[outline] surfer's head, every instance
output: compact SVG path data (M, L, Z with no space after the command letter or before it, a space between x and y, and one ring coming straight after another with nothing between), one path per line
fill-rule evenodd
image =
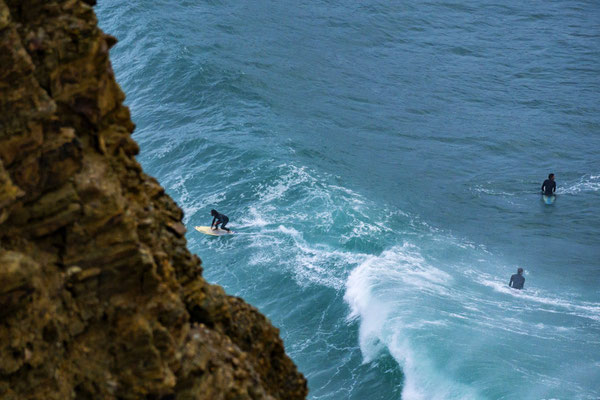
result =
M211 209L211 215L213 216L217 216L218 212L214 209Z
M553 180L554 180L554 173L551 173L548 175L548 179Z
M523 272L523 268L518 268L517 272L519 273L517 274L522 274Z

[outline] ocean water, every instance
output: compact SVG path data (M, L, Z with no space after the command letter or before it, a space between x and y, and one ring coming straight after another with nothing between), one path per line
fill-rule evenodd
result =
M185 211L189 248L203 259L206 278L258 307L280 329L288 353L308 379L311 399L600 399L600 3L592 0L472 1L301 1L159 0L154 2L101 0L96 8L101 28L121 40L110 53L117 78L126 93L141 150L138 159ZM212 207L229 216L236 235L212 238L193 231L193 225L209 225ZM538 191L548 172L555 172L558 186L556 203L545 206ZM519 266L525 269L525 290L510 290L506 283Z

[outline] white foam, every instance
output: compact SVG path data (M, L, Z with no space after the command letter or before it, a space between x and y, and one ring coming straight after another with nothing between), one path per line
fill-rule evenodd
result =
M320 244L309 244L304 238L302 233L293 227L278 225L277 227L262 229L260 233L248 237L250 241L250 247L259 249L256 256L252 258L253 265L258 265L261 261L278 264L281 268L292 272L298 284L302 286L312 284L318 284L338 290L343 288L348 268L357 265L365 259L366 255L359 253L347 252L333 249L329 246ZM269 259L265 254L270 254Z
M187 180L193 176L190 173L185 175L178 175L177 180L168 188L177 194L176 198L177 204L181 207L184 212L184 224L188 223L190 219L195 213L209 205L213 205L226 199L224 192L215 193L204 198L200 199L193 198L190 194L186 186ZM206 218L210 219L208 212Z
M238 227L242 228L255 227L264 227L272 223L267 217L268 213L272 209L266 208L260 208L267 213L260 213L256 207L252 206L248 208L246 213L240 218Z
M431 362L426 350L411 341L407 331L411 329L410 323L404 320L399 310L411 306L402 299L407 293L423 290L445 293L447 285L452 283L452 278L446 273L428 264L414 247L408 243L383 252L380 256L368 256L365 261L352 271L346 283L346 292L344 298L350 307L349 319L360 319L359 342L364 362L371 362L385 347L401 366L405 375L402 398L408 400L474 399L478 397L474 389L453 380L442 372L443 368L438 367ZM446 320L423 320L411 324L446 326ZM387 297L383 294L387 287L396 288L396 293Z
M309 245L304 239L302 234L295 229L279 225L278 230L282 233L288 235L293 239L295 256L292 260L294 265L293 269L300 284L307 283L315 283L334 288L338 290L343 288L345 279L345 272L347 268L358 264L367 256L363 254L347 252L332 249L328 246L324 245Z
M354 225L352 229L351 233L340 236L345 240L349 240L353 238L358 238L367 236L371 236L379 233L382 231L382 227L378 224L374 224L358 220Z
M422 321L418 321L410 323L405 323L404 325L405 329L411 329L418 330L429 327L434 326L440 327L441 326L448 326L448 322L443 320L434 320L430 321L426 320L420 320Z
M257 251L252 254L252 255L249 260L249 265L252 266L262 265L266 265L274 261L274 257L272 253L264 251Z
M477 193L482 193L487 195L498 196L514 196L515 194L513 193L498 191L488 188L484 187L481 185L477 185L469 189Z
M544 293L539 289L533 288L518 290L511 289L506 283L497 280L493 280L488 276L481 274L482 278L478 279L480 283L491 288L497 292L512 296L521 300L538 303L562 309L563 312L580 317L591 319L596 321L600 321L600 304L596 303L584 302L575 303L565 299ZM544 310L548 312L553 310Z
M266 186L267 185L259 185L257 189L261 203L267 203L282 198L292 188L296 186L302 185L308 182L309 186L314 184L316 181L313 177L308 174L305 167L297 167L293 165L288 165L284 164L279 167L284 168L289 170L286 174L280 177L274 184Z
M595 192L600 190L600 175L591 175L583 175L577 182L573 183L564 183L562 186L558 185L556 192L558 194L577 194L583 192Z
M448 313L448 315L453 317L456 318L464 320L469 320L469 317L460 314L454 313Z

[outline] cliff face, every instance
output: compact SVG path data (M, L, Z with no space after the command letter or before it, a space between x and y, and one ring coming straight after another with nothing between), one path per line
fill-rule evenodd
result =
M99 31L90 1L0 0L0 398L5 399L300 399L307 395L306 381L286 355L277 331L263 315L240 299L226 295L220 287L207 284L202 277L201 261L187 250L181 211L154 178L145 175L134 158L139 148L130 136L134 128L109 62L109 49L117 40Z

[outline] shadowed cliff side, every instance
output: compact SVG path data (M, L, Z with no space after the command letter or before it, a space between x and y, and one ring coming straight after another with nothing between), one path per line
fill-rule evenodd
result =
M145 175L134 158L139 148L130 136L134 128L109 62L109 48L117 41L99 30L91 4L82 1L0 0L0 399L301 399L307 395L306 381L286 355L277 331L261 313L240 299L226 295L220 287L207 284L202 277L201 261L187 251L181 211L155 179Z

